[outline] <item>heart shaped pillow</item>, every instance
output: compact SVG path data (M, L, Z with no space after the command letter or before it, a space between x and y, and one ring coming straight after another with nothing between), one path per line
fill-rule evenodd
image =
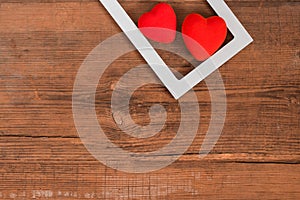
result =
M227 34L227 27L225 21L221 17L215 16L209 18L205 18L199 14L189 14L185 19L182 26L182 30L183 38L187 48L191 53L197 60L201 61L205 60L215 53L221 46L224 42L226 38Z
M138 22L138 26L143 34L148 38L157 42L164 43L170 43L174 41L176 36L176 25L177 21L176 19L176 15L173 9L169 4L165 3L159 3L149 12L144 14L139 18Z

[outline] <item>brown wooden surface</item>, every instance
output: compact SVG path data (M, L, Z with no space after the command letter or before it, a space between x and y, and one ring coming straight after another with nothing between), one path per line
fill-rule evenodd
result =
M88 153L77 135L72 116L72 90L77 71L86 55L99 43L120 30L97 0L0 0L0 199L170 199L300 199L300 0L226 0L228 4L256 41L220 69L226 89L228 105L226 121L222 135L212 152L205 159L199 159L198 154L203 138L207 130L210 114L210 99L204 82L195 87L201 110L201 125L194 143L182 157L170 166L156 172L144 174L133 174L123 173L104 166ZM170 126L153 139L136 141L118 137L121 133L117 130L109 108L109 99L114 84L124 72L137 64L144 63L140 56L135 52L122 57L112 66L104 78L102 88L108 88L103 101L97 100L97 110L100 118L106 127L107 135L120 146L131 151L152 151L164 145L174 136L178 122L177 104L163 87L149 85L137 91L131 105L132 114L137 123L146 124L149 120L147 113L147 107L156 102L167 104L171 114L169 118ZM197 12L207 16L214 15L205 0L172 0L180 25L186 15L192 12ZM151 9L156 1L122 0L121 3L135 21L143 13ZM175 59L169 58L168 63L184 73L191 69ZM141 102L145 103L143 107L135 106Z

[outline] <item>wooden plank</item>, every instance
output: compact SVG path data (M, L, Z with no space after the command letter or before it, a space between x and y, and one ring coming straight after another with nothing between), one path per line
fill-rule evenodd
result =
M2 198L11 200L10 196L16 195L16 199L24 199L23 194L28 199L135 199L245 199L297 199L299 196L299 180L294 176L299 173L299 169L291 165L281 164L258 164L199 162L182 162L173 164L171 168L148 174L126 174L103 167L96 162L92 163L79 162L75 163L58 162L44 163L25 163L21 161L18 163L6 163L3 170L2 178L3 182L0 183L2 189ZM186 169L186 165L195 166L191 169Z

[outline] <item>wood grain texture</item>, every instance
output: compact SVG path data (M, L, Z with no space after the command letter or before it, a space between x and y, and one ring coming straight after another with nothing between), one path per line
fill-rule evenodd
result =
M232 59L220 69L227 93L227 114L224 129L218 142L211 153L202 160L197 156L210 120L211 102L205 83L201 83L195 87L201 111L201 124L194 142L183 156L173 164L156 172L144 174L130 174L117 171L105 166L95 159L84 147L78 136L73 120L72 111L72 91L76 73L84 59L93 48L108 37L121 31L97 0L0 0L0 173L0 199L300 199L300 5L300 0L230 0L226 1L254 39L254 43ZM153 151L170 142L178 127L178 105L163 87L155 85L148 85L135 92L130 106L133 119L138 123L144 125L149 124L148 108L156 102L166 106L169 114L167 128L149 140L138 140L126 137L117 127L110 109L110 96L118 79L129 69L144 62L137 52L133 52L118 59L107 71L99 84L96 105L98 116L109 138L124 149L137 152ZM173 5L180 25L186 15L192 12L197 12L207 16L214 14L205 1L187 0L167 1ZM140 15L149 10L158 1L122 0L121 4L136 22ZM176 59L166 52L160 52L168 64L185 74L192 68L184 60Z

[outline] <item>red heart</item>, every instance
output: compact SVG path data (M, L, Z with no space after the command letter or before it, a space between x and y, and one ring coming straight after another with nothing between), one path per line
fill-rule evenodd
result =
M139 20L138 22L138 26L143 34L150 39L151 39L157 42L166 43L170 43L174 41L176 36L176 15L173 9L169 4L165 3L159 3L149 12L142 15Z
M191 53L197 60L202 61L206 59L215 53L225 41L227 34L227 28L226 23L221 17L215 16L206 19L202 16L198 14L191 14L186 17L183 23L182 28L183 38L186 45L188 49Z

